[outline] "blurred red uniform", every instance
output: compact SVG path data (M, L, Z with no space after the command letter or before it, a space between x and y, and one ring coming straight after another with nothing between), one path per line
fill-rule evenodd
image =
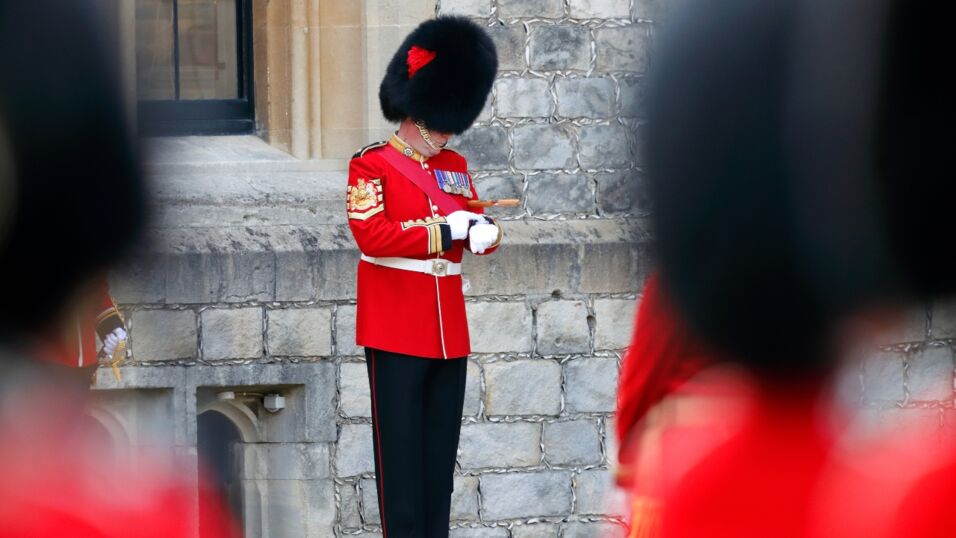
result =
M96 296L87 304L82 307L83 311L77 314L75 325L67 328L62 333L51 339L40 343L37 354L41 359L66 366L78 368L89 368L98 366L97 338L105 343L111 334L120 341L108 354L107 360L114 362L125 357L125 325L110 294L107 279L104 277L96 282L94 290Z
M110 450L104 451L101 438L84 415L87 388L73 382L70 373L34 360L4 353L0 347L0 430L4 433L0 442L0 538L194 538L197 530L197 511L204 538L237 538L242 534L212 489L182 474L184 466L169 457L138 450L133 458L117 458Z

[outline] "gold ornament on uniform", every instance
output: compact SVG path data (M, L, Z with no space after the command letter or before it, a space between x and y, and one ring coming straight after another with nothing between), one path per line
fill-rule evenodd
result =
M384 210L381 179L377 179L367 180L360 177L354 186L349 186L347 198L348 212L348 217L363 220L368 218Z

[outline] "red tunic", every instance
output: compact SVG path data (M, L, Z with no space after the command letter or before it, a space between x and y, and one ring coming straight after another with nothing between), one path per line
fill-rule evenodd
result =
M97 296L84 311L76 316L74 325L65 329L55 338L42 342L36 354L44 360L72 367L89 367L98 364L97 355L97 335L102 340L117 328L124 326L110 294L107 280L104 276L97 284Z
M680 320L677 313L661 288L659 275L655 272L647 280L640 301L631 343L623 360L619 385L616 428L619 445L619 462L624 466L629 466L637 455L638 429L648 411L712 361L710 355Z
M439 276L376 265L363 260L358 264L356 340L357 345L426 358L455 358L469 355L470 347L461 275ZM383 158L384 151L400 153L395 147L381 143L366 148L352 158L349 169L347 204L348 222L360 251L369 257L398 257L424 260L436 258L461 263L466 240L451 240L450 229L444 218L446 214L418 187ZM424 161L428 172L434 178L436 171L457 172L467 177L467 163L462 156L450 149ZM482 209L468 209L467 200L478 195L470 184L470 195L453 195L461 209L481 213ZM488 254L495 250L496 245L483 253Z

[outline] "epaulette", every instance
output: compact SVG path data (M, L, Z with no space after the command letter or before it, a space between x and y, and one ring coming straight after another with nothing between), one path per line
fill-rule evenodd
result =
M357 158L363 156L367 152L373 149L387 145L387 141L378 141L380 142L375 142L368 145L362 148L354 154L353 154L352 158Z

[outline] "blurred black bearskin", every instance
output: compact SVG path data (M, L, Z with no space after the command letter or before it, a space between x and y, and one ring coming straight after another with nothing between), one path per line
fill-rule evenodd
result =
M829 371L837 351L834 332L840 321L869 308L893 308L956 292L956 257L951 246L956 230L952 139L954 82L939 70L948 43L945 18L938 9L900 0L866 2L719 0L687 12L661 39L648 90L647 169L653 205L653 217L663 282L689 323L700 335L757 372L787 379Z
M481 112L489 94L497 69L497 57L495 47L487 32L471 21L460 17L441 17L421 23L403 42L389 64L379 90L380 103L385 119L398 123L407 117L423 121L429 129L445 133L459 134L468 129Z
M51 0L42 2L0 2L0 73L0 138L0 272L4 298L0 313L0 343L19 341L46 328L89 279L106 271L143 228L144 190L133 138L125 112L127 102L121 91L117 53L96 7L102 3L79 0Z

